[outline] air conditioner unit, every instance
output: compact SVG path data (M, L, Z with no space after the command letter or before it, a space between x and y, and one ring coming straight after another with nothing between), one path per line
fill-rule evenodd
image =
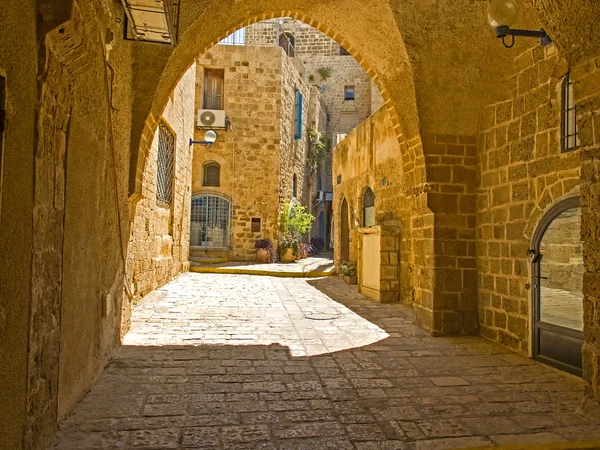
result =
M197 117L197 128L202 129L226 129L226 114L224 110L213 110L199 109Z
M324 201L325 197L324 191L317 191L316 196L314 200L316 202L320 202Z
M334 138L334 146L337 146L341 141L347 137L347 134L343 134L343 133L341 134L336 134Z

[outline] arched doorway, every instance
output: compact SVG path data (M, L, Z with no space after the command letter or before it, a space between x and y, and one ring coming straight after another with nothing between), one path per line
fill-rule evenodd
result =
M532 268L534 337L533 355L538 361L577 375L582 376L583 314L583 302L582 285L584 272L581 237L581 214L579 197L571 197L558 203L544 216L534 235L532 242L533 264Z
M230 247L231 213L231 203L223 197L206 193L196 196L192 199L190 231L190 247L201 247L205 249L222 249Z
M349 228L349 209L348 204L346 199L342 200L341 214L341 218L340 216L341 224L340 232L341 242L340 253L341 261L345 261L349 260L350 255Z

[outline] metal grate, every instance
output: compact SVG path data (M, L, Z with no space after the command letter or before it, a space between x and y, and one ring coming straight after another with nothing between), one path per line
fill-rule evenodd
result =
M157 200L167 203L171 203L173 196L174 155L175 147L175 136L165 124L161 122L159 125L159 140L157 164Z
M194 247L201 246L205 248L230 248L231 212L231 203L226 199L222 197L207 193L203 195L197 196L192 199L190 245Z
M562 85L562 140L562 151L564 152L578 148L580 143L578 134L577 115L577 110L574 98L573 83L569 73L564 78Z

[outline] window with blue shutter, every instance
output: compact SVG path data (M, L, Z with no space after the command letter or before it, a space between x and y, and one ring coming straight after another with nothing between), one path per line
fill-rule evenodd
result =
M298 140L302 139L302 125L303 103L303 97L299 89L295 89L295 105L294 124L294 128L295 132L294 139Z

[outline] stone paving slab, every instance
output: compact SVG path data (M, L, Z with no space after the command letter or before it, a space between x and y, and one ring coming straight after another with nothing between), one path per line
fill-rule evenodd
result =
M191 261L190 271L197 273L211 274L250 275L255 275L279 277L292 278L311 278L329 276L335 275L335 267L330 253L305 258L295 262L289 263L278 263L266 264L254 262L238 262L232 261L213 264L215 263L205 264Z
M343 449L364 450L468 448L518 444L548 445L555 443L600 439L600 424L579 412L584 392L581 380L534 362L479 337L434 338L412 324L412 311L408 306L376 304L337 278L303 279L231 275L187 274L144 298L133 312L132 330L94 388L60 426L54 446L56 450L129 449L134 450L245 449ZM316 312L335 314L335 320L313 320L305 318Z

